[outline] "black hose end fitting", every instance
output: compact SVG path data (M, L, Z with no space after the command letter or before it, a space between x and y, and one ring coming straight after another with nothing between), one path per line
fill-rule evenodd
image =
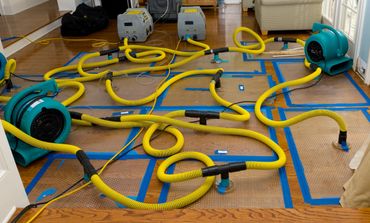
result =
M124 55L119 57L118 58L119 62L123 62L127 60L126 56Z
M82 120L82 117L83 113L73 111L69 111L69 113L72 119Z
M91 175L92 176L98 173L97 172L95 168L94 168L85 152L82 150L80 150L76 152L76 156L80 163L83 167L84 168L84 172L88 178L89 179L91 179Z
M213 79L215 82L215 88L217 89L221 87L221 79L220 79L223 73L223 71L221 70L219 71L214 75Z
M318 70L316 69L320 67L316 64L312 63L310 65L310 69L313 70Z
M203 125L207 125L207 119L218 119L220 118L220 114L219 112L207 111L188 110L185 110L185 117L201 118L200 119L200 124Z
M338 139L338 144L340 145L347 144L347 131L340 131Z
M204 177L211 176L215 176L221 174L222 178L224 178L228 177L228 173L242 171L247 169L246 163L244 162L232 162L234 163L229 163L222 165L217 165L209 167L202 168L202 176Z
M289 43L293 43L297 42L297 39L296 38L282 37L275 37L274 40L274 42L282 42L287 43L291 42Z
M113 77L113 72L108 72L106 75L106 80L110 80L112 83Z
M100 56L108 55L114 53L119 52L119 48L117 48L113 49L103 50L99 52Z
M12 89L14 86L11 80L12 79L9 79L5 80L5 87L7 91L8 89L8 91Z
M101 119L109 121L118 122L122 121L120 120L120 116L112 116L110 117L105 117L101 118Z

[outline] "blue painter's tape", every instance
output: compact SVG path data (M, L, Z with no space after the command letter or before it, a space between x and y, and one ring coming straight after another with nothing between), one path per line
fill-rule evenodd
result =
M284 128L284 130L287 140L290 151L294 165L295 170L297 174L298 182L299 180L300 187L304 200L307 204L311 202L311 198L309 190L307 181L304 175L304 169L302 164L299 158L298 152L295 145L292 134L289 128ZM280 108L278 109L281 120L286 120L286 117L284 111Z
M37 203L41 201L45 198L53 195L57 192L57 189L52 187L50 188L45 189L37 198L36 197L35 203Z
M286 127L284 130L288 144L289 149L291 154L294 166L297 176L302 194L305 202L312 205L339 205L339 197L312 198L310 190L309 185L306 178L303 164L299 156L298 150L296 145L294 141L293 135L290 128ZM307 111L314 110L314 108L290 108L284 109L280 108L278 109L281 120L286 120L285 112ZM362 113L367 112L367 108L363 108L345 107L341 108L337 107L338 108L326 108L333 111L361 111ZM370 118L366 117L368 120L370 123Z
M253 75L231 75L232 78L252 78L255 76Z
M368 104L369 106L370 104L370 99L367 95L358 85L351 76L348 72L345 72L344 74L349 80L352 84L357 90L366 101Z
M18 39L20 37L14 36L10 37L2 37L0 38L1 40L0 41L4 42L9 41L14 39Z
M285 167L283 167L279 169L280 183L281 183L283 195L285 208L293 208L293 204L291 195L290 190L290 189L287 176Z
M64 66L66 66L72 63L72 62L85 54L87 53L84 52L80 52L78 53L64 64Z
M62 159L56 169L57 170L59 170L63 165L65 161L66 160Z
M154 159L150 159L147 169L141 182L140 189L137 198L138 201L143 202L144 202L145 198L150 182L153 173L155 168L156 160Z
M165 203L167 200L168 195L170 187L170 183L163 183L162 189L160 193L159 200L158 198L158 203ZM173 174L175 169L175 165L177 164L173 164L167 169L167 173L169 174Z
M184 90L189 91L209 91L209 89L207 88L184 88Z
M364 115L367 119L370 123L370 116L369 112L370 110L367 109L369 108L363 108L362 111Z
M290 90L287 88L281 89L284 93L284 97L288 106L293 107L321 107L342 106L369 106L370 104L370 100L368 96L366 94L357 84L353 79L350 74L349 75L346 71L343 75L345 76L356 89L358 93L362 96L365 102L363 103L338 103L320 104L314 103L294 104L291 99L288 92ZM283 61L285 62L280 61L276 61L272 63L280 83L285 82L287 82L286 81L283 75L279 66L281 64L290 64L295 63L297 62L289 61Z
M47 161L42 167L26 188L26 193L29 194L35 186L37 183L45 173L50 166L54 160L54 155L55 154L51 153L47 156Z

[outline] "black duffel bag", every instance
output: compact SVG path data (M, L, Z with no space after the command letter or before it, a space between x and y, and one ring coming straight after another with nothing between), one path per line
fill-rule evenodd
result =
M84 36L103 29L107 27L109 22L109 19L105 11L102 7L91 7L83 3L78 6L73 14L69 13L62 17L62 21L61 32L62 36Z

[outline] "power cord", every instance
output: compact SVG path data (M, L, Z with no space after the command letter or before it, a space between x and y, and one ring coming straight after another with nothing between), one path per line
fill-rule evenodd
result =
M290 93L294 91L306 89L316 86L322 79L323 75L321 74L317 80L312 84L307 86L296 88L283 92L273 95L270 96L265 99L277 98L276 97L281 95ZM255 103L258 101L248 100L245 100L241 101L235 102L226 107L222 112L225 112L226 110L234 105L244 103Z
M44 80L31 79L23 77L11 72L10 74L15 77L26 81L35 82L44 82Z
M170 3L168 2L171 0L166 0L167 6L166 5L166 10L164 12L154 23L155 24L165 16L168 12Z
M33 208L37 208L38 206L46 204L55 199L65 194L79 184L84 181L85 177L82 177L74 183L67 188L62 192L47 201L30 204L23 208L11 222L12 223L17 223L29 210ZM111 165L125 156L132 151L142 146L143 144L144 143L139 143L141 144L136 145L130 149L124 151L112 160L113 161L108 164L109 167ZM159 137L167 128L171 126L172 125L167 125L166 127L161 130L160 131L160 132L151 138L150 141L151 142ZM190 123L195 123L200 121L201 120L197 120L193 121L188 122ZM98 172L104 166L100 166L97 170Z

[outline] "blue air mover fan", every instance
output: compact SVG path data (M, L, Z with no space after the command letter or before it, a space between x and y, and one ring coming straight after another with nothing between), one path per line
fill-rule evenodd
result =
M0 55L0 80L3 80L5 77L5 69L7 61L7 60L3 54L1 52Z
M50 80L45 82L32 86L20 92L11 98L5 107L4 119L23 131L27 134L35 138L43 141L59 143L63 143L68 136L71 128L71 118L67 108L57 101L53 100L51 96L56 94L59 91L55 80ZM49 151L33 147L7 133L7 137L15 159L17 163L25 167L35 160L47 154Z
M326 73L330 75L334 75L339 74L352 68L353 62L352 58L345 56L348 50L348 41L345 35L341 32L328 25L318 23L314 23L312 30L317 33L312 35L306 42L305 47L305 54L307 59L310 63L315 64L321 68Z

